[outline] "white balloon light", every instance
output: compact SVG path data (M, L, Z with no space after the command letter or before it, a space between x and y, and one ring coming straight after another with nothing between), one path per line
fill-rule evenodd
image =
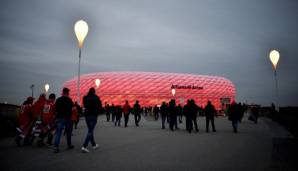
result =
M276 70L277 66L280 56L279 52L276 50L272 50L269 55L270 60L275 70Z
M49 84L45 84L45 92L47 93L50 87Z
M82 48L84 40L88 33L88 25L84 20L80 20L76 22L74 28L75 33L78 40L78 44L79 48Z
M171 92L173 96L175 96L176 90L174 89L172 89Z
M100 79L96 79L95 82L97 88L98 88L101 82Z

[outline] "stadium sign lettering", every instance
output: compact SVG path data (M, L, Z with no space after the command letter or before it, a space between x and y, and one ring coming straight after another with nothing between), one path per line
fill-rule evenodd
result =
M172 84L171 89L192 89L201 90L204 88L200 86L190 85L173 85Z

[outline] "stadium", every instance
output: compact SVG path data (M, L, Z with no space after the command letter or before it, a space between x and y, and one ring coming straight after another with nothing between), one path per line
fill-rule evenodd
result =
M170 73L148 72L100 72L96 73L93 73L81 75L80 87L81 103L83 96L87 94L88 90L92 87L96 88L96 92L100 97L103 103L107 103L117 105L123 105L126 99L132 105L137 99L142 106L150 106L159 105L164 101L168 102L169 100L174 98L178 104L184 105L187 101L187 99L194 99L198 105L203 106L210 100L214 104L217 109L223 109L228 104L235 100L235 94L236 92L235 87L231 81L225 78L216 76L198 75L190 74ZM70 88L70 96L75 102L77 98L77 77L64 83L64 87ZM98 78L100 80L100 84L95 85Z

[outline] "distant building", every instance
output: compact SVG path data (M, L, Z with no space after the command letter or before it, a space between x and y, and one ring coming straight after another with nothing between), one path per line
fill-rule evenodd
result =
M231 81L223 77L200 75L171 73L139 72L97 72L99 73L94 73L82 75L80 87L81 99L86 95L90 87L96 88L95 80L100 78L100 84L97 89L97 93L100 97L103 103L116 104L114 105L123 104L126 99L132 104L138 99L142 106L151 106L160 104L164 101L168 102L172 98L176 99L177 103L184 104L186 103L187 99L194 99L196 103L201 106L206 104L209 99L217 109L221 109L226 104L228 104L235 100L235 87ZM64 83L64 87L68 87L70 90L70 96L75 102L77 97L77 77ZM175 88L174 92L171 91Z

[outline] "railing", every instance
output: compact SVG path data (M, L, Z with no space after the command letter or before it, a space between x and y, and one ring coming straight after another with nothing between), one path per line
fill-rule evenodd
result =
M281 107L279 110L279 112L275 111L276 112L272 112L271 108L262 107L261 114L270 118L274 121L277 122L283 126L289 131L296 137L298 137L298 107Z

